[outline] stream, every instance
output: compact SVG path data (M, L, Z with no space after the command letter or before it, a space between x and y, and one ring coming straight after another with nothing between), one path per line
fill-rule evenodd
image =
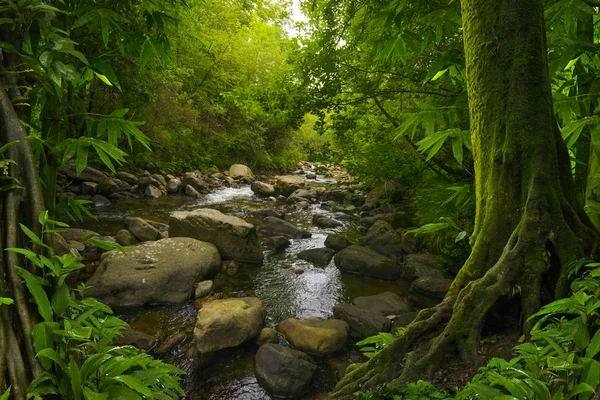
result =
M318 228L312 225L312 215L319 214L335 217L333 213L315 204L303 210L283 202L276 202L255 196L248 186L218 189L198 200L185 196L171 195L156 199L123 199L93 211L99 221L88 221L79 227L91 229L103 235L115 235L123 226L123 217L132 215L167 224L170 212L178 210L190 210L202 207L214 208L226 214L234 215L256 225L261 222L252 213L258 210L273 210L285 214L285 220L313 233L310 239L294 239L290 247L277 255L265 250L264 264L257 266L244 266L233 276L220 274L214 279L216 292L222 292L231 297L253 296L262 300L267 312L265 327L274 327L283 319L294 317L300 319L312 317L331 318L333 307L340 302L351 302L352 298L391 291L405 297L409 287L405 281L386 281L340 273L332 261L327 267L317 267L296 257L300 251L324 246L325 238L332 233L343 233L351 239L359 236L356 222L343 220L344 226L333 229ZM164 354L160 358L188 372L181 383L185 391L184 399L221 400L259 400L272 398L258 385L254 375L254 355L258 347L251 341L239 347L218 352L213 362L207 366L197 366L194 360L184 356L186 346L194 337L190 334L183 344ZM159 331L167 336L181 331L192 332L196 321L197 312L192 301L183 305L129 310L119 315L137 329L153 334ZM349 340L345 352L328 358L313 356L319 367L314 383L303 399L321 399L336 384L335 365L364 361L363 356L356 350L355 341ZM309 183L311 187L330 187L337 184L334 179L320 176Z

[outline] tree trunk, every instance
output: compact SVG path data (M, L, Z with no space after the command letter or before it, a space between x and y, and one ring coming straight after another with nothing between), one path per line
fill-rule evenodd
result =
M477 205L475 227L472 237L472 253L453 282L443 302L434 308L423 310L402 336L371 360L345 376L335 389L334 397L346 397L358 390L364 390L397 378L398 383L417 379L435 366L441 357L451 349L456 349L463 360L477 362L477 349L486 315L498 301L512 297L519 301L525 320L544 303L565 294L568 287L566 272L568 265L592 248L598 236L577 198L573 182L567 150L554 119L551 91L547 65L544 14L541 0L462 0L463 30L466 59L471 131L474 158ZM429 345L418 342L433 332L440 333Z

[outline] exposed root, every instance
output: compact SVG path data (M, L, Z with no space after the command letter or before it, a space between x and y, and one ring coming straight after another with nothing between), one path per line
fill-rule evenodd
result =
M331 396L335 398L350 398L354 392L368 390L388 382L393 386L416 380L435 368L448 351L457 349L462 359L477 365L481 331L489 312L500 299L515 296L520 297L522 313L525 319L537 311L542 304L542 294L543 278L551 267L551 257L559 258L561 273L569 261L573 261L577 254L583 254L582 243L566 222L559 222L563 217L558 218L548 211L547 192L539 190L540 186L533 183L521 223L514 230L497 262L482 276L465 285L455 294L451 290L442 303L434 308L423 310L414 322L407 327L404 335L369 361L348 374L339 382ZM424 343L425 336L436 332L440 333L429 343ZM552 252L546 247L551 246Z

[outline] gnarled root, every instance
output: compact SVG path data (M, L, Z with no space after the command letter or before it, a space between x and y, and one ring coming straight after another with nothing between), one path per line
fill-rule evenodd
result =
M522 312L525 319L539 309L543 302L544 285L549 276L564 275L567 265L579 255L583 255L582 242L571 227L576 221L565 222L564 216L549 212L544 195L536 190L533 186L522 220L511 235L499 260L480 277L467 283L455 292L451 290L442 303L435 307L421 311L416 320L407 327L404 334L391 345L385 348L368 362L348 373L338 384L332 394L332 398L349 398L357 391L364 391L389 382L393 386L416 380L436 367L443 356L450 350L457 350L463 360L478 364L477 354L482 329L489 311L503 298L519 296ZM439 334L429 343L424 342L437 330ZM470 268L473 262L471 258L463 268Z

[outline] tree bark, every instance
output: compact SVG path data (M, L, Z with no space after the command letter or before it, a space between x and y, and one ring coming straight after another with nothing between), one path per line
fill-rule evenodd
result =
M368 362L345 376L335 389L334 398L350 397L356 390L364 390L395 379L394 384L415 380L436 366L441 357L452 349L458 350L462 359L476 363L481 331L487 314L499 300L513 297L519 301L525 320L544 303L565 294L568 287L566 272L569 264L593 248L598 235L585 213L576 193L567 150L554 119L548 67L543 6L541 0L462 0L463 29L476 186L476 216L472 242L472 253L454 280L444 301L436 307L422 311L401 337ZM429 346L421 341L432 332L439 333Z

